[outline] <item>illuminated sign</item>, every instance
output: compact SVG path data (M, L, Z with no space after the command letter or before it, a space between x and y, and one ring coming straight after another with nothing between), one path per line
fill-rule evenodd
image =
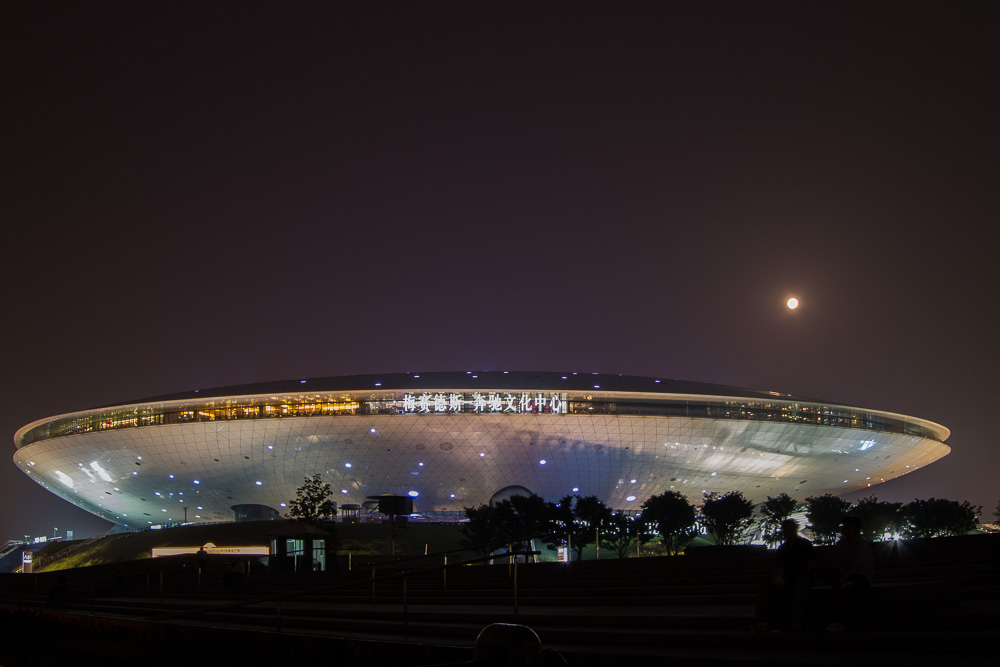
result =
M471 394L451 393L424 393L419 394L407 393L403 395L401 408L404 414L503 414L564 414L566 402L565 395L521 392L522 393L476 392Z
M240 546L218 547L212 543L207 543L202 547L193 546L189 547L154 547L151 554L152 558L189 554L196 554L201 548L209 555L265 556L269 554L269 549L265 546Z

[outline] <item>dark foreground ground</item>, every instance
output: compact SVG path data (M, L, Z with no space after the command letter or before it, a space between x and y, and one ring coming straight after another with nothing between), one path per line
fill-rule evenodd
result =
M1000 636L1000 534L876 545L877 582L845 634L825 633L825 590L814 589L809 627L798 633L756 634L749 632L758 585L770 569L770 554L757 548L697 549L683 557L508 565L502 564L441 568L442 556L320 573L271 573L256 569L228 588L223 587L224 563L212 562L200 578L188 558L130 561L44 574L0 576L0 665L167 665L220 663L342 665L431 665L471 661L477 634L490 623L518 623L534 628L543 643L574 667L674 662L708 665L970 665L993 664Z

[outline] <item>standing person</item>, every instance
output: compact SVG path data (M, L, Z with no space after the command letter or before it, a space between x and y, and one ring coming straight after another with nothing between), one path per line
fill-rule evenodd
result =
M756 631L776 631L779 623L787 622L790 629L797 631L802 629L815 561L813 546L811 542L798 534L798 523L792 519L787 519L780 524L784 543L777 550L774 570L769 580L763 583L759 592L756 613L757 621L752 629Z
M843 521L841 529L841 538L834 547L831 564L833 588L831 592L829 605L831 621L826 629L831 632L840 632L846 629L846 621L849 610L854 616L860 609L861 603L866 591L870 588L874 573L874 560L870 544L861 537L862 522L860 518L855 516L847 516Z
M204 546L201 546L196 553L196 563L198 583L200 588L201 577L205 572L208 554Z

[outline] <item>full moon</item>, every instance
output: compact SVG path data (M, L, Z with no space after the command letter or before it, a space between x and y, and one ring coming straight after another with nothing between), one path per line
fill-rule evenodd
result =
M786 304L789 309L794 309L798 307L799 303L797 298L793 297L789 298Z

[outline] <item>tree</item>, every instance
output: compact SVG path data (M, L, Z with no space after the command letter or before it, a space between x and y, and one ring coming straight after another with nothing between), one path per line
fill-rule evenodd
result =
M614 512L605 523L601 535L602 544L614 551L620 559L626 558L633 549L638 536L646 528L637 517Z
M949 535L963 535L975 529L977 525L977 516L981 510L981 506L973 506L967 501L960 502L944 499L932 498L928 500L915 500L902 507L902 513L907 525L905 536L921 538Z
M766 500L760 505L761 523L765 541L772 545L781 540L780 524L793 513L798 502L786 493L781 493L777 496L773 497L768 496Z
M850 513L862 520L862 536L869 541L879 541L888 533L895 536L903 531L902 504L880 501L873 495L857 501Z
M742 541L753 523L754 503L738 491L733 491L720 495L714 492L705 494L702 509L702 523L715 538L717 544L725 546L732 545Z
M482 557L488 556L493 550L495 543L499 541L497 534L499 522L498 522L491 506L483 504L478 507L466 507L465 512L468 522L462 526L461 531L466 538L459 542L464 546L469 548Z
M818 544L831 544L836 542L840 527L844 517L848 515L852 505L847 501L828 493L821 496L813 496L806 498L806 515Z
M516 546L521 546L530 539L546 535L550 516L553 505L544 501L541 497L533 494L529 496L516 495L492 505L482 505L476 508L464 508L469 522L461 529L466 538L462 541L463 545L473 548L485 556L494 551L497 543L506 542Z
M581 560L584 547L595 542L598 531L611 514L610 510L595 496L580 497L576 496L565 496L551 508L548 531L549 535L549 548L554 548L563 544L567 535L573 550L577 553L576 560Z
M695 509L681 493L674 491L667 491L659 495L652 496L643 503L641 517L642 521L656 527L663 540L664 544L671 555L678 553L681 549L694 535ZM642 539L645 533L640 533Z
M997 507L994 512L994 517L997 521L998 524L1000 524L1000 501L998 501Z
M296 498L288 503L288 516L315 525L319 525L329 523L337 512L334 502L332 501L333 491L330 485L322 481L322 476L318 474L303 479L305 483L296 490Z

